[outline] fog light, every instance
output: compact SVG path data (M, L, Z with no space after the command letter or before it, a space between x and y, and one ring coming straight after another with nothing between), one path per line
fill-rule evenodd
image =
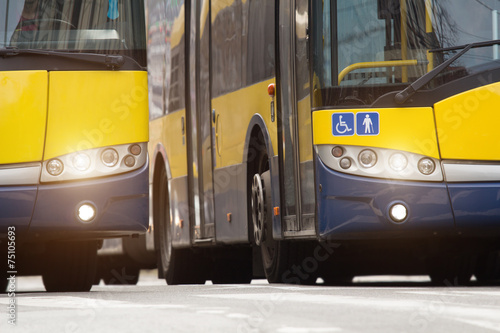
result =
M108 167L113 167L118 163L119 157L118 152L117 154L116 150L109 148L111 149L106 149L101 155L101 159L103 164Z
M408 161L405 155L404 155L400 153L395 153L390 157L389 162L390 166L394 171L398 172L403 170L407 167Z
M344 169L349 169L351 167L351 163L352 164L350 159L348 158L344 158L342 159L341 159L340 163L340 167Z
M375 152L371 150L364 150L359 154L358 159L361 165L366 168L370 168L374 166L376 164L377 160L377 156Z
M89 169L91 163L91 159L90 158L87 154L83 153L81 153L74 156L73 161L73 165L75 168L76 169L80 171L85 171Z
M95 219L96 215L96 210L95 206L89 203L82 203L77 209L77 216L80 221L84 223L89 223L93 221Z
M433 173L435 169L435 164L433 160L429 158L422 158L418 163L418 168L421 173L425 175L429 175Z
M400 223L407 219L408 215L408 210L405 205L404 205L400 203L395 203L397 204L392 205L389 210L389 214L392 220L397 223Z
M56 159L53 159L48 162L46 167L49 174L53 176L57 176L61 174L62 173L64 169L64 165L63 164L60 160Z

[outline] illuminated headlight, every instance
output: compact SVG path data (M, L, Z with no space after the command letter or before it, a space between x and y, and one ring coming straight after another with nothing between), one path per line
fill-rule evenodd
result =
M406 220L408 216L408 210L405 205L404 205L400 203L396 203L389 208L389 213L390 217L394 222L399 223L400 223Z
M433 173L435 169L435 164L433 160L429 158L422 158L418 163L418 169L421 173L425 175L429 175Z
M63 164L60 160L56 159L51 159L47 164L46 168L48 173L53 176L57 176L61 174L62 173L64 169L64 165Z
M408 161L405 155L401 153L396 153L391 156L389 160L389 164L392 169L397 172L404 170L407 166L408 165Z
M367 149L368 150L363 150L359 155L358 159L360 164L365 168L369 168L373 167L376 164L377 160L377 156L374 151Z
M54 158L44 162L43 167L43 171L40 178L41 182L48 182L105 177L113 175L132 171L140 168L147 164L148 155L147 152L147 143L137 143L95 148L71 153Z
M76 170L81 171L86 171L90 168L91 162L90 156L85 153L77 153L73 158L73 165Z
M397 150L384 148L347 145L334 145L324 144L315 146L316 151L319 158L328 168L340 172L354 175L374 178L412 181L441 182L444 178L442 170L438 167L440 163L439 159L407 151Z
M101 155L101 159L103 164L108 167L113 167L117 164L119 160L119 156L116 150L115 150L111 148L104 150L102 154Z
M80 221L84 223L88 223L91 222L95 219L97 212L97 210L93 204L89 203L83 203L77 207L77 216Z

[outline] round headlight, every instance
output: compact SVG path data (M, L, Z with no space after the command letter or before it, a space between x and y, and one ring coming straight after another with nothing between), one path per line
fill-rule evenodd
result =
M364 150L359 154L358 158L359 162L362 166L366 168L370 168L372 167L376 164L377 160L377 156L375 152L371 150L367 149L368 150Z
M75 155L73 159L73 164L74 168L80 171L85 171L89 169L91 163L91 159L90 158L87 154L83 153L78 153L80 154Z
M89 203L82 203L77 209L77 216L81 222L88 223L93 221L96 216L97 211L94 205Z
M116 150L110 148L105 150L104 150L102 154L101 155L101 159L103 164L108 167L113 167L118 163L119 157L118 152L117 154Z
M332 155L337 158L341 157L344 153L343 148L341 147L337 146L332 149Z
M60 160L56 159L51 159L47 164L46 168L49 174L53 176L57 176L61 174L62 173L64 169L64 165L63 164Z
M407 167L408 161L405 155L400 153L396 153L391 156L389 160L389 164L392 169L397 172L404 170Z
M141 146L137 144L134 144L129 147L129 152L134 155L136 156L140 155L141 151L142 151Z
M352 164L350 159L346 157L340 160L340 167L343 169L348 169L351 167L351 163Z
M135 158L131 155L127 155L124 159L124 164L128 167L133 167L135 164Z
M425 175L429 175L433 173L435 169L435 164L433 160L429 158L422 158L418 163L418 168L421 173Z

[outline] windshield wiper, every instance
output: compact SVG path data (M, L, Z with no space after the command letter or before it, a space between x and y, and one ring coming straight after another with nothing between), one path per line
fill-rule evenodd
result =
M32 54L50 56L55 56L68 58L75 59L82 61L90 62L95 63L101 63L105 65L109 68L114 69L120 68L125 62L124 56L118 55L109 55L89 53L74 53L58 51L49 50L29 49L20 49L13 47L8 47L4 49L0 49L0 56L4 57L11 57L16 56L22 54Z
M450 51L457 50L462 50L449 59L438 66L415 81L406 88L400 92L395 95L394 100L397 104L403 104L420 89L427 84L446 68L452 63L459 58L468 51L473 48L478 48L490 46L500 44L500 40L492 40L490 41L473 43L464 45L456 46L445 48L435 49L429 50L430 53Z

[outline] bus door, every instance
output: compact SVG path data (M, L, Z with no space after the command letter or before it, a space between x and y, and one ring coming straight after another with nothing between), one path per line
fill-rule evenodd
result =
M214 225L213 170L213 152L210 91L210 0L191 1L191 15L189 31L189 52L190 56L189 63L190 72L189 77L190 92L189 101L188 127L189 146L189 181L191 219L193 227L193 239L198 242L209 241L214 238Z
M284 236L311 236L315 234L314 219L315 205L314 182L314 172L312 154L312 146L309 67L308 0L279 0L278 45L277 53L279 58L278 76L279 102L278 119L280 132L279 139L281 199L282 197L281 210Z

